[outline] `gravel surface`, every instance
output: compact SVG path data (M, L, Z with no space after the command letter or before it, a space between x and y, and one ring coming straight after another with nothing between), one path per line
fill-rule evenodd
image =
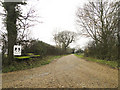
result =
M118 70L116 69L111 68L107 66L102 65L94 62L87 61L83 59L81 59L73 55L69 55L67 56L63 56L62 58L55 60L51 63L47 65L46 65L36 68L25 70L13 72L6 73L2 74L2 79L3 77L2 83L2 87L5 88L114 88L118 87Z

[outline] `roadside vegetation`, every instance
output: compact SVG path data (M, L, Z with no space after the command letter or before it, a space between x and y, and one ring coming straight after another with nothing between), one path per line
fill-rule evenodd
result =
M6 2L0 2L0 8L2 8L4 12L1 15L3 19L2 20L4 27L5 28L0 30L0 46L2 47L1 52L2 50L2 66L3 72L7 72L12 71L21 70L34 67L35 66L44 65L50 63L52 58L67 54L73 53L75 52L75 48L71 49L69 46L71 43L76 41L78 35L87 37L92 38L92 41L86 46L84 51L82 50L78 50L77 52L79 52L84 53L84 57L81 55L76 55L87 60L105 64L109 65L113 67L117 67L117 62L119 62L120 64L120 31L118 27L119 26L118 11L120 2L106 2L106 0L102 0L99 2L90 2L85 4L83 8L78 8L78 11L76 12L77 20L77 24L80 29L80 32L78 33L73 32L69 31L64 31L53 34L53 38L57 46L53 46L37 39L31 38L28 31L30 31L30 27L34 25L37 20L39 16L36 15L34 8L29 8L29 10L25 12L23 12L23 10L21 6L27 6L27 2L28 1L12 3L14 2L8 2L5 0ZM14 56L13 51L14 45L21 45L22 47L22 55L20 56Z
M37 40L31 40L30 42L23 45L22 51L22 55L20 56L14 56L14 59L13 59L11 64L8 63L8 55L6 54L4 54L4 59L1 61L3 61L2 64L2 72L5 73L15 71L28 69L32 68L37 67L48 64L55 59L62 57L64 55L66 55L72 52L72 50L69 50L65 52L62 48L56 47L41 41Z
M95 58L91 57L87 57L83 55L85 54L76 54L74 55L80 58L84 59L88 61L91 61L96 62L102 64L107 65L113 68L117 68L118 66L118 62L116 61L109 61Z
M29 69L27 68L32 68L43 65L48 64L54 59L70 53L74 51L70 48L69 49L69 44L75 41L75 33L73 32L68 31L64 32L60 32L57 36L56 38L54 35L54 40L58 40L56 41L60 43L60 45L56 46L51 45L37 39L32 38L29 33L28 31L30 31L30 27L35 25L35 23L39 23L40 21L37 20L39 16L36 15L36 11L32 7L27 10L29 11L23 12L22 6L27 6L27 1L22 2L16 2L15 3L11 2L0 2L0 6L3 10L2 16L3 20L3 24L5 28L0 30L2 32L0 36L0 44L2 48L2 72L10 72L20 70ZM14 55L13 48L14 50L14 45L21 45L22 47L21 55L19 56ZM67 43L66 41L64 37L67 37ZM62 37L58 38L58 36L61 36L62 34Z
M100 0L99 2L89 2L85 4L84 5L82 8L78 8L78 10L76 14L77 16L77 20L76 20L79 27L83 29L80 29L80 35L88 38L88 37L92 39L85 48L84 53L85 56L88 57L87 59L102 63L111 64L113 66L117 66L113 63L116 62L120 63L120 28L119 30L120 22L119 17L118 17L120 14L119 10L120 2L114 1L116 2L104 0ZM91 60L90 56L92 58ZM96 58L96 60L93 59Z
M29 58L29 60L23 59L21 60L20 58L18 61L14 61L11 65L3 67L2 72L5 73L15 71L29 69L42 66L43 65L44 65L48 64L54 60L59 58L63 56L64 55L58 55L56 56L47 56L41 59L39 58Z

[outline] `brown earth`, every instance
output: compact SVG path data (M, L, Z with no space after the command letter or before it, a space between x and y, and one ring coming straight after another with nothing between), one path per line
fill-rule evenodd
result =
M81 59L73 55L69 55L67 56L63 56L62 58L55 60L51 63L47 65L36 68L25 70L13 72L7 73L2 74L2 87L5 88L114 88L118 87L118 70L116 69L111 68L107 66L102 65L94 62L87 61L83 59Z

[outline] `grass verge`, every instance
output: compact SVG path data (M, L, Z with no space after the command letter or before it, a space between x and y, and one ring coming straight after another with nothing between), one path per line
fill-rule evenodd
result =
M42 58L33 58L26 61L26 60L19 62L14 61L12 65L2 67L2 72L4 73L16 71L21 70L30 69L36 67L37 67L48 64L54 60L59 58L63 56L63 55L59 56L47 56L41 59Z
M90 61L97 62L98 63L107 65L113 68L117 68L118 67L118 63L115 61L110 61L98 59L90 57L86 57L82 54L79 55L75 54L75 56L76 56L83 59Z

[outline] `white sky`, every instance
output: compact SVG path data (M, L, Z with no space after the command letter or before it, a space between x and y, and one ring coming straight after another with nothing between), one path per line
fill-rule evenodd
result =
M33 28L32 32L32 36L36 38L40 38L38 39L48 43L52 45L56 45L55 44L52 38L53 38L53 35L52 35L57 29L57 31L68 30L72 31L77 32L76 28L76 24L75 20L76 16L76 12L78 7L82 7L82 5L86 2L88 1L86 0L40 0L36 2L32 2L34 1L29 2L30 6L34 6L35 10L36 8L37 14L41 17L43 18L39 18L40 21L44 21L43 22L41 25L40 23ZM85 45L88 40L89 39L84 38L80 37L82 38L78 38L80 39L74 43L70 45L70 47L74 47L80 45L81 48Z
M68 30L72 31L77 32L76 28L76 24L75 20L76 16L76 12L78 7L82 7L82 5L86 2L88 1L86 0L29 0L28 6L29 5L27 8L31 7L32 5L33 9L34 7L38 15L39 16L42 18L38 18L38 20L43 22L44 23L39 23L30 29L31 31L31 36L37 39L38 37L38 39L43 41L52 45L56 45L55 44L52 38L53 38L53 35L52 35L55 30L56 32L56 29L60 31L64 30ZM70 45L70 47L74 47L79 45L81 48L85 45L88 40L88 39L80 37L79 36L79 40L74 43Z

